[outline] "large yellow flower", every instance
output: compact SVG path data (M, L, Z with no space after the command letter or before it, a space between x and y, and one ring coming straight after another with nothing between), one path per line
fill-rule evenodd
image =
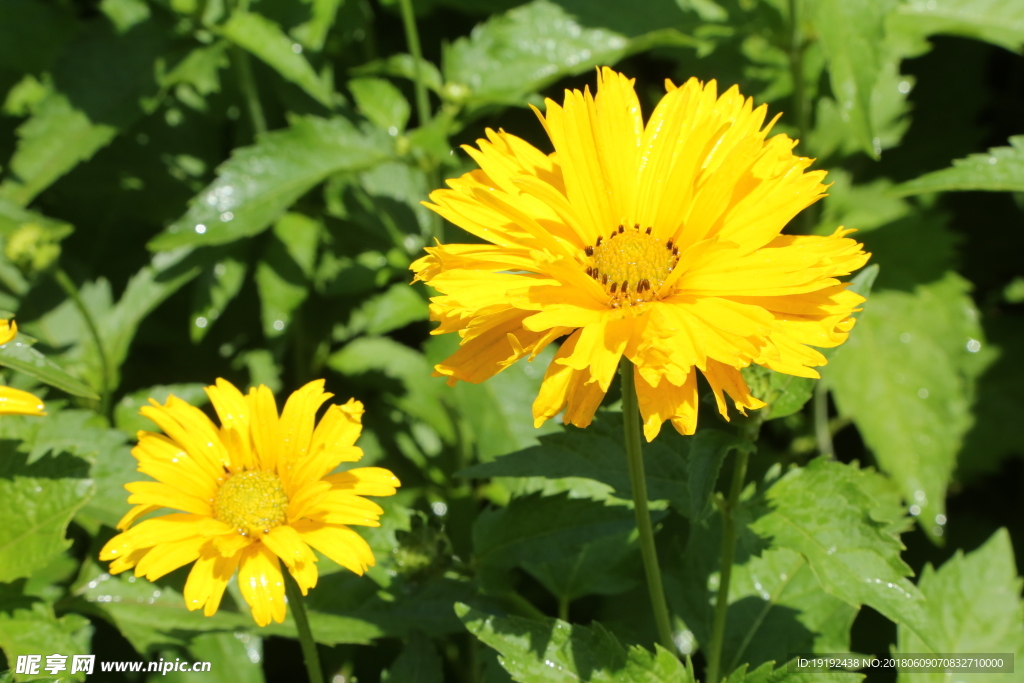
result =
M39 416L45 414L43 401L31 393L5 386L0 386L0 414L15 414ZM17 335L17 326L13 320L0 319L0 346L12 341Z
M782 134L767 139L766 106L756 108L733 87L718 97L715 82L666 83L667 91L645 126L631 80L607 68L600 71L598 93L567 91L562 106L548 99L544 115L535 109L555 149L546 155L515 135L489 130L476 148L464 147L480 167L432 193L430 208L487 243L438 245L411 266L416 275L443 294L432 299L431 315L441 323L434 333L460 332L461 348L434 369L450 381L481 382L527 354L532 358L554 340L569 334L554 358L532 410L537 426L565 409L564 422L586 427L607 391L623 354L635 364L635 381L647 439L653 439L667 419L683 434L693 434L697 418L697 368L707 379L726 418L725 392L740 410L763 406L749 391L738 369L754 363L788 374L815 378L826 359L810 346L833 347L843 342L855 321L849 316L863 300L837 279L864 265L868 256L842 229L827 237L779 235L797 213L824 195L823 171L806 171L813 160L793 155L794 141Z
M318 408L333 395L323 391L324 380L313 381L292 394L279 417L273 394L265 385L253 389L245 396L229 382L220 379L206 390L222 424L219 429L202 411L171 395L163 406L154 401L140 411L161 427L164 433L139 432L139 442L132 452L139 463L138 470L157 480L126 484L135 507L118 523L123 532L111 539L99 554L115 574L134 567L136 575L153 580L194 561L183 593L189 610L203 608L208 617L216 612L229 579L238 571L241 592L259 626L283 621L286 611L281 559L304 594L318 582L315 550L359 575L375 563L370 547L349 525L379 526L380 507L362 496L392 496L400 482L389 470L369 466L329 475L340 463L359 461L363 451L354 445L361 431L362 404L354 399L343 405L331 405L314 429ZM132 526L138 518L162 508L182 511L152 518Z

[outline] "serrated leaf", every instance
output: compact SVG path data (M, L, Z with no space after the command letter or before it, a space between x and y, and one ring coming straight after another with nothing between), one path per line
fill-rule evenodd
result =
M632 493L622 434L621 415L610 413L584 430L568 427L565 432L541 436L539 444L460 471L459 476L470 478L497 477L544 477L550 479L580 477L594 480L609 486L620 499L631 499ZM688 481L689 460L695 440L664 433L654 442L644 445L644 458L649 500L669 500L684 516L692 513L691 487ZM698 494L709 492L714 482L709 471L695 487ZM701 454L712 455L708 452L719 440L718 436L701 437ZM726 437L719 444L728 449L733 443Z
M381 679L382 683L442 683L444 675L442 661L430 639L419 631L412 635L391 667L384 671Z
M752 365L742 369L742 373L753 395L767 404L759 413L764 420L777 419L791 415L801 410L814 393L815 379L776 372L757 365Z
M945 34L959 35L992 43L1020 53L1024 47L1024 6L1015 0L911 0L898 6L894 19L920 35Z
M0 582L9 582L22 577L31 576L33 572L45 566L56 556L70 547L71 541L65 538L65 531L76 511L84 505L94 490L92 479L85 478L85 463L70 456L46 459L26 466L24 456L10 452L10 447L5 445L0 460L0 500L5 501L0 511ZM71 478L76 472L81 478Z
M903 547L898 537L890 532L886 523L877 519L869 512L878 505L861 484L863 473L854 466L818 458L805 467L793 469L771 487L766 494L772 511L751 524L751 531L771 540L772 547L793 550L803 556L825 591L855 607L866 603L895 623L905 624L921 635L925 622L923 609L924 599L920 592L906 577L912 573L900 556Z
M0 365L19 371L35 378L44 383L76 396L93 399L99 399L98 395L86 384L69 374L58 365L20 339L24 336L19 334L17 339L0 346Z
M281 215L300 197L331 174L347 171L359 171L373 166L392 156L391 143L384 132L361 130L345 119L321 119L314 116L294 119L290 128L262 135L255 145L234 150L233 157L219 167L217 179L194 199L187 213L149 243L151 249L163 251L186 245L221 244L261 232Z
M877 158L881 151L881 146L873 130L871 108L871 95L882 68L882 44L884 40L884 23L887 3L880 0L819 0L812 4L811 18L826 57L833 92L837 99L842 118L849 122L861 148L871 156Z
M932 172L897 186L893 192L902 195L909 195L929 192L968 191L1024 192L1024 136L1009 137L1010 147L992 147L987 154L973 154L964 159L954 160L951 167Z
M41 655L40 673L46 675L47 655L55 653L68 657L65 662L67 668L61 672L61 681L83 681L86 677L83 672L70 676L71 656L90 654L89 641L93 630L88 620L79 614L70 614L57 618L51 606L43 602L17 593L13 586L0 587L0 646L8 662L13 666L20 655ZM42 680L33 675L32 680Z
M381 335L406 326L413 322L429 319L428 304L416 289L405 283L396 283L383 292L368 299L353 313L348 326L349 331L361 330L370 335Z
M933 284L919 286L915 292L877 291L872 294L848 342L834 354L823 374L842 414L851 416L882 470L893 476L922 527L928 534L941 535L934 520L945 513L945 495L962 439L971 425L970 403L973 381L982 368L975 353L981 346L982 335L975 306L966 293L968 283L952 274Z
M625 649L615 637L596 622L589 628L552 619L536 620L512 616L505 618L489 615L462 604L456 606L456 611L468 630L479 639L499 652L501 665L520 683L575 683L582 680L591 683L695 683L693 671L684 666L672 653L656 644L654 654L636 645Z
M998 530L981 548L964 555L961 549L937 570L927 564L917 585L927 599L926 608L929 641L941 652L958 653L1013 653L1018 663L1024 655L1024 604L1021 599L1022 580L1018 575L1014 559L1014 551L1007 529ZM896 654L925 653L929 651L925 643L912 631L900 625L897 632ZM1006 683L1018 679L1013 673L980 672L976 673L955 673L955 680L967 683L981 682ZM900 672L898 683L941 683L950 680L951 673L914 673Z
M309 296L310 282L322 228L319 222L302 214L287 213L276 222L273 229L273 237L267 243L266 249L255 270L255 279L261 303L261 315L264 333L268 338L280 337L287 330L294 312Z
M375 125L393 135L404 131L411 112L409 103L398 89L387 80L376 78L357 78L349 81L348 86L360 111Z
M220 29L220 33L230 41L249 52L277 71L282 77L300 87L308 94L329 109L333 107L333 92L329 84L319 77L301 53L301 46L297 51L293 49L296 44L276 23L259 14L243 11L236 11Z

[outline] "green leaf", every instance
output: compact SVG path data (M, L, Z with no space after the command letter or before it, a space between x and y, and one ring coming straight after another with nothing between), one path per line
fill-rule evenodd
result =
M93 629L87 619L77 614L70 614L57 618L51 606L41 601L22 595L15 591L13 586L2 586L0 590L0 645L9 664L13 667L19 655L42 655L39 672L45 676L47 663L46 656L54 653L66 656L66 669L60 672L61 681L83 681L86 677L83 672L70 676L72 655L87 655L91 652L89 644ZM31 680L41 680L35 676Z
M694 44L671 26L674 19L680 21L686 18L679 6L663 2L626 7L620 3L574 2L569 10L546 0L536 0L491 18L475 28L470 36L457 39L444 52L442 61L448 97L467 103L471 108L493 104L522 106L529 95L565 76L587 72L597 65L612 65L632 50L646 49L661 44ZM586 14L587 22L577 19L574 14ZM608 28L585 28L594 25Z
M790 671L787 664L774 669L775 662L767 662L753 671L747 671L748 665L744 664L730 675L726 683L855 683L864 680L865 676L861 674L838 671L818 672Z
M85 462L66 455L56 458L48 458L27 466L23 455L13 453L7 441L0 449L0 500L4 501L0 518L0 582L9 582L22 577L28 577L70 547L71 541L65 538L65 531L74 514L83 506L94 491L93 481L85 477Z
M26 205L42 191L82 161L88 159L112 141L118 132L115 126L92 123L86 114L74 107L62 93L51 93L36 107L32 118L18 128L19 143L17 151L10 161L10 171L14 178L9 177L0 184L0 197L22 206Z
M811 18L826 57L833 92L837 99L842 118L850 123L854 134L863 150L876 159L880 155L881 146L872 127L871 96L882 67L882 44L884 40L884 23L887 3L880 0L819 0L812 4Z
M591 683L695 683L694 674L671 653L657 644L654 654L634 644L627 650L607 631L596 622L589 628L552 619L536 620L512 616L505 618L487 614L460 603L455 609L468 630L479 639L499 652L501 665L520 683L575 683L582 680Z
M416 81L416 61L412 55L404 53L398 53L383 59L375 60L351 69L351 73L356 76L389 76L400 77ZM441 93L443 83L441 73L434 64L426 60L420 60L420 76L426 86L437 93Z
M210 662L210 671L196 672L182 672L178 671L162 672L159 680L171 683L251 683L263 683L265 679L261 662L263 658L262 638L257 635L240 632L201 633L190 640L187 650L194 662ZM169 652L166 658L168 662L173 655Z
M301 117L294 120L290 128L262 135L255 145L235 150L232 157L218 169L218 178L194 199L187 213L150 242L149 248L162 251L193 244L221 244L260 233L303 195L331 174L366 169L392 156L391 144L385 133L359 129L343 118L325 119L314 117Z
M927 628L930 643L944 653L1013 653L1018 663L1024 655L1024 604L1021 599L1022 580L1018 575L1014 560L1014 551L1007 529L999 529L982 547L966 555L960 550L937 570L927 564L917 585L926 599ZM927 645L910 629L899 626L896 654L929 653ZM984 673L956 673L954 679L968 683L978 682L1007 683L1018 678L1011 673ZM909 673L901 672L899 683L941 683L950 679L951 673Z
M932 172L897 186L894 191L902 196L930 192L965 191L1024 192L1024 136L1014 136L1009 138L1010 146L991 148L987 154L973 154L964 159L954 160L951 167Z
M406 326L414 322L427 320L429 316L428 304L415 288L411 287L406 283L396 283L383 292L368 299L353 313L348 326L350 332L361 330L370 335L381 335Z
M442 661L430 639L420 632L414 632L404 647L401 653L390 668L384 672L381 679L383 683L442 683L444 675Z
M318 221L298 213L286 213L275 223L271 240L267 242L266 250L255 271L255 279L261 302L261 315L264 333L268 338L281 336L289 326L293 313L308 297L322 226Z
M85 384L69 374L58 365L23 341L23 335L19 335L17 339L0 346L0 365L22 372L37 379L42 382L76 396L93 399L99 399L98 395Z
M51 240L60 240L73 232L72 225L64 221L47 217L39 213L24 208L7 199L0 198L0 234L8 239L19 230L31 225L38 226Z
M627 461L623 445L621 414L608 413L584 430L568 427L565 432L541 436L539 444L460 471L459 476L470 478L499 477L544 477L550 479L580 477L595 480L610 487L617 497L628 500L632 497ZM666 432L643 448L649 500L668 500L684 515L691 515L691 489L688 479L689 459L696 440L670 435ZM712 457L708 452L717 444L727 449L733 445L729 438L710 435L700 438L701 458ZM707 471L694 487L698 493L709 492L714 483L711 473ZM699 503L702 509L705 498Z
M409 103L398 89L387 80L376 78L357 78L349 81L348 86L360 111L375 125L393 135L404 132L411 112Z
M220 29L220 33L230 41L254 55L278 72L282 77L298 86L328 109L333 108L333 91L328 82L318 76L309 63L302 55L302 48L285 34L276 23L259 14L243 11L236 11Z
M165 26L155 17L122 34L117 34L107 20L99 18L85 23L66 46L53 72L54 90L37 105L32 117L18 129L19 142L9 168L10 175L0 185L0 196L24 206L59 178L112 141L119 131L134 123L152 104L143 100L157 93L155 63L166 45L168 33Z
M248 244L243 240L227 247L219 258L213 259L204 264L194 286L193 295L190 334L193 343L200 342L216 321L223 313L228 304L237 296L243 286L248 268L246 253Z
M826 592L855 607L867 604L894 622L904 624L921 634L924 627L923 596L905 577L913 573L900 557L903 546L884 521L879 521L871 511L879 507L862 480L878 475L820 457L803 468L794 468L771 487L766 494L772 512L757 519L750 529L764 538L771 538L772 547L789 549L801 554Z
M945 515L945 495L962 439L971 425L970 402L974 378L980 373L984 359L977 356L982 337L976 308L966 293L969 284L952 273L941 281L919 287L913 292L887 291L873 292L848 342L836 352L822 372L842 414L851 416L882 469L895 479L923 530L935 537L942 534L940 515Z
M323 49L328 33L335 21L339 8L345 4L344 0L312 0L309 20L291 29L290 34L296 38L303 46L317 52Z
M207 617L200 611L189 611L178 587L163 581L157 584L132 576L110 576L99 565L91 564L84 568L73 590L74 594L84 600L86 607L79 610L97 615L112 623L140 654L164 647L184 647L195 634L222 631L256 631L256 626L245 603L234 604L229 593L215 615ZM310 615L311 627L317 635L318 642L327 645L342 643L368 643L383 634L380 629L359 618L314 612ZM274 624L260 629L260 635L277 635L295 638L297 633L290 611L283 624Z
M683 514L688 514L693 522L702 522L711 511L711 497L714 492L720 469L729 452L743 450L753 451L755 446L737 434L704 427L696 432L693 437L680 439L680 444L686 443L689 447L687 462L687 480L690 507L688 511L680 510ZM645 451L645 462L649 456Z
M523 426L532 424L531 405L537 394L545 372L554 354L554 349L549 347L531 362L523 361L514 364L485 382L478 384L459 382L453 387L446 387L443 381L438 382L443 399L454 408L474 445L479 459L486 460L534 445L540 436L561 431L561 427L554 421L549 421L538 429ZM428 359L432 366L456 351L458 341L456 334L433 337L425 346Z
M752 365L742 369L742 373L754 396L766 403L767 407L761 410L761 416L765 421L789 416L801 410L814 393L815 379L776 372L757 365Z
M1024 51L1024 7L1015 0L912 0L898 6L893 20L923 36L942 33L963 36L989 42L1015 52Z

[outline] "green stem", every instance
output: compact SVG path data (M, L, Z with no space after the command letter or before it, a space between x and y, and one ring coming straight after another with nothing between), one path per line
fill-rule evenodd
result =
M285 568L283 572L287 598L297 627L300 643L310 683L323 683L323 676L316 643L311 631L305 607L304 600L299 587L289 571Z
M648 506L648 500L643 460L638 401L635 384L633 363L623 356L620 366L623 420L626 452L632 488L632 494L645 573L659 638L662 645L675 654L676 650L672 637L671 624L662 582Z
M423 77L421 65L423 57L412 4L412 0L400 0L400 6L407 42L414 61L413 66L414 71L415 95L419 125L424 126L430 122L431 115L427 90Z
M240 86L245 99L255 137L258 137L267 131L267 124L259 97L248 53L236 46L231 50L237 68Z
M101 397L100 410L104 416L110 417L110 404L113 381L108 357L94 318L82 299L78 289L72 280L63 269L58 267L54 272L55 279L72 301L82 316L97 348L101 372L101 384L100 393Z
M805 47L800 27L800 21L798 4L799 0L788 0L789 16L789 56L791 75L793 83L793 93L794 115L802 148L806 143L805 138L808 132L809 122L809 114L806 99L806 85L804 79L804 51Z
M815 386L813 407L816 442L820 454L830 458L834 458L834 448L832 438L832 428L828 416L828 389L820 379Z
M734 513L738 506L745 479L750 450L742 449L737 451L737 458L735 463L729 496L721 510L723 523L721 553L720 578L715 607L711 642L708 653L708 673L706 683L716 683L721 680L721 660L728 607L728 600L732 569L735 552L736 533Z

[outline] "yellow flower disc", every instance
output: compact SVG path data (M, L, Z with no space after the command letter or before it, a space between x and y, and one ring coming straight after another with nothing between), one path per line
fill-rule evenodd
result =
M227 479L220 487L214 502L215 518L235 528L243 535L266 533L285 522L288 500L282 482L274 473L262 471L251 471L236 474Z

